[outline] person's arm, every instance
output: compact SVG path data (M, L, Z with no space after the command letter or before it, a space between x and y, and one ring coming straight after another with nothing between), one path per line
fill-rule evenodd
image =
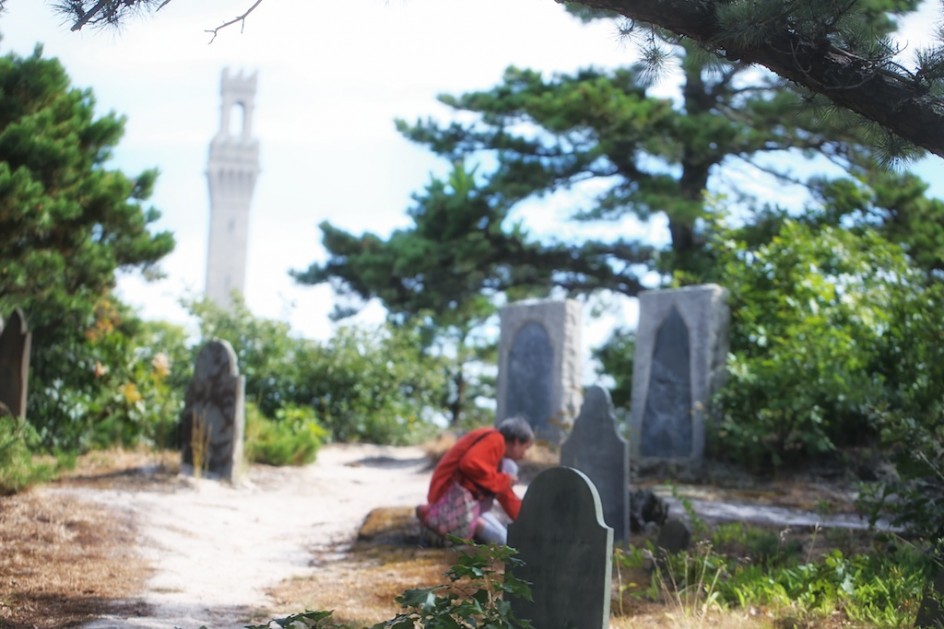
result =
M496 431L483 437L464 454L459 462L458 469L460 475L466 480L478 487L492 494L498 495L510 488L514 480L507 474L503 473L498 469L505 452L504 437Z

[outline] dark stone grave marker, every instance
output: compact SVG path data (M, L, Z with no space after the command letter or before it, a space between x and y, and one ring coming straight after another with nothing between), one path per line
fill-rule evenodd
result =
M604 520L614 531L614 541L628 541L629 534L629 447L627 442L619 433L609 393L601 386L591 386L585 390L583 404L568 439L561 445L560 464L583 472L595 486L601 501Z
M0 382L0 403L15 417L22 419L26 414L28 375L31 347L31 335L25 317L20 309L15 309L7 322L0 321Z
M202 348L197 358L194 377L188 388L181 419L182 459L185 469L190 469L197 475L205 470L208 476L234 482L239 474L243 447L244 421L244 378L239 375L235 353L227 341L211 341Z
M603 629L608 626L609 617L613 540L613 530L604 523L600 498L591 481L580 471L565 467L547 469L535 478L525 495L518 519L508 527L508 545L518 551L518 556L525 564L507 568L517 577L531 583L533 602L514 597L511 601L512 610L518 618L530 620L534 627L541 629Z
M642 438L640 449L642 456L664 458L689 458L692 454L692 393L690 368L691 356L688 330L678 310L673 307L658 329L652 360L647 398L642 421Z
M582 390L581 379L582 357L580 343L580 324L582 305L574 300L536 300L509 304L501 309L496 422L512 416L524 416L534 429L537 438L557 446L568 431L579 409Z

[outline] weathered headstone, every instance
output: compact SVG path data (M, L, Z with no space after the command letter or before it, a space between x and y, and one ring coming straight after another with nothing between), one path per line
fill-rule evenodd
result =
M630 427L630 439L634 460L641 470L658 463L670 463L693 469L701 467L704 451L705 424L709 400L723 382L728 344L729 311L726 302L726 291L718 285L703 285L674 290L644 292L640 294L640 313L635 352Z
M576 415L580 405L581 391L581 353L580 334L581 304L573 300L559 301L534 301L515 303L502 308L499 353L499 365L496 422L516 414L526 417L534 429L537 437L558 445Z
M199 474L205 473L210 477L235 481L240 471L243 446L244 424L244 377L239 375L235 353L227 341L211 341L202 348L197 357L194 377L186 393L185 406L181 418L182 460L184 469Z
M9 319L4 323L0 318L0 380L0 403L15 417L23 419L26 414L28 375L31 347L31 336L25 316L20 309L15 309Z
M565 467L547 469L533 480L524 498L518 519L508 527L508 545L516 550L524 565L506 567L515 576L531 583L532 601L515 598L511 599L511 609L518 618L530 620L534 627L542 629L601 629L608 626L609 617L613 540L613 530L604 523L600 499L591 481L580 471Z
M932 580L927 586L914 625L915 629L927 629L944 627L944 569L938 567Z
M595 486L601 501L604 520L614 531L614 541L627 541L629 537L629 445L619 433L609 393L601 386L591 386L586 389L581 410L567 439L561 446L560 464L582 471Z

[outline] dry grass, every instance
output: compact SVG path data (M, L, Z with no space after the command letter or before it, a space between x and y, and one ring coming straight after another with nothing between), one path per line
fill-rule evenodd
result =
M146 563L133 553L135 532L130 522L114 512L105 512L98 506L61 496L52 497L39 490L0 499L0 602L0 627L5 629L24 628L56 628L72 626L96 618L108 609L131 617L146 611L140 602L126 602L140 592L151 571Z
M411 508L377 508L368 514L351 549L341 558L336 556L327 560L316 558L312 562L317 568L313 577L291 579L268 591L282 609L297 611L310 610L332 610L334 621L359 627L369 626L392 617L400 610L394 599L406 589L437 586L445 581L444 573L454 563L458 551L450 548L424 548L419 545L418 530Z
M109 612L131 617L148 613L146 606L133 598L140 593L152 572L148 563L135 553L136 530L129 514L39 488L16 495L0 497L0 629L47 629L76 626ZM160 487L172 490L179 454L110 450L97 452L80 457L74 469L64 474L58 484L100 487Z

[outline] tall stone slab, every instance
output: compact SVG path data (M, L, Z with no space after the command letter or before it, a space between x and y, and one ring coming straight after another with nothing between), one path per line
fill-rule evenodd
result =
M561 446L560 464L583 472L594 485L600 497L604 522L613 529L614 541L629 541L629 481L630 475L628 442L620 435L609 392L598 385L586 388L581 410L567 439Z
M696 471L702 465L705 442L705 424L710 397L723 383L728 345L729 311L726 301L726 289L711 284L671 290L641 292L639 299L640 311L634 362L630 427L630 439L633 459L641 470L665 462Z
M593 484L584 473L567 467L558 467L546 470L537 476L527 489L518 518L508 529L508 545L516 550L524 565L505 568L517 577L531 583L533 601L516 598L511 600L512 611L518 618L530 620L534 627L542 629L603 629L609 625L609 616L613 542L613 530L604 523L600 498Z
M31 350L31 336L24 313L17 307L6 322L0 321L0 382L0 402L13 416L21 419L25 418L28 388L28 373Z
M236 356L230 344L225 341L211 341L202 348L197 357L194 376L187 390L184 409L181 418L182 460L184 470L204 473L208 476L233 482L237 480L241 466L244 432L244 377L239 375Z
M516 415L525 416L534 429L537 437L558 445L569 428L579 409L581 397L581 347L580 330L582 309L580 303L573 300L556 301L542 300L511 304L500 310L501 326L499 350L497 421Z

